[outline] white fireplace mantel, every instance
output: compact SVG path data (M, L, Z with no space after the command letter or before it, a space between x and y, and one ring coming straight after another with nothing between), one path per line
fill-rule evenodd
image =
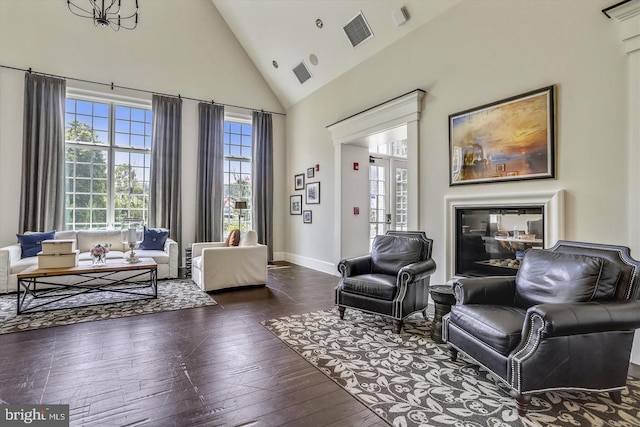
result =
M546 192L514 193L449 196L445 196L445 228L446 236L445 240L446 266L446 273L448 278L454 277L454 268L456 247L455 246L455 224L457 208L486 207L490 208L520 206L542 206L545 222L544 236L545 246L550 248L556 241L564 238L564 190L560 189Z

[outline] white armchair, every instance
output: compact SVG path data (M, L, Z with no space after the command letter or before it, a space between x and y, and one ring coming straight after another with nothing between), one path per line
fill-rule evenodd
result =
M204 291L210 291L243 286L260 285L266 285L267 279L267 263L268 259L267 246L257 243L257 233L252 230L243 235L238 246L227 247L224 242L193 243L192 248L192 280Z

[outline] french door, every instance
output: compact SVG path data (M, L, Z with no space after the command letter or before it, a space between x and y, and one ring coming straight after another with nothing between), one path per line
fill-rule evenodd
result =
M384 234L389 230L407 230L408 181L407 176L407 161L393 158L386 158L372 157L369 166L369 234L370 248L376 235Z

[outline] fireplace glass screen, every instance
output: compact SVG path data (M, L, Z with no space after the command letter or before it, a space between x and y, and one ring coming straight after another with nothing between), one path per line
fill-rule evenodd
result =
M456 208L456 245L455 274L459 276L511 276L516 274L525 251L530 248L544 248L544 222L542 206L524 207L476 208Z

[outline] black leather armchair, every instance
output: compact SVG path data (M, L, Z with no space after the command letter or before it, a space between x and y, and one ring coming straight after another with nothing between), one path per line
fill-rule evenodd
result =
M638 276L640 263L631 258L627 247L564 241L560 241L550 250L528 250L515 277L460 278L453 283L456 302L449 314L443 318L443 338L448 344L452 360L456 360L459 349L495 374L509 386L521 415L526 414L532 394L553 390L572 390L607 392L616 403L621 403L621 390L625 389L635 329L640 328L640 309Z
M388 230L387 234L375 237L370 255L341 260L337 266L342 278L335 291L335 300L342 320L347 307L385 316L393 320L393 332L400 333L404 318L420 310L425 316L429 298L429 284L430 278L437 266L431 257L433 241L423 232L411 231L404 232Z

